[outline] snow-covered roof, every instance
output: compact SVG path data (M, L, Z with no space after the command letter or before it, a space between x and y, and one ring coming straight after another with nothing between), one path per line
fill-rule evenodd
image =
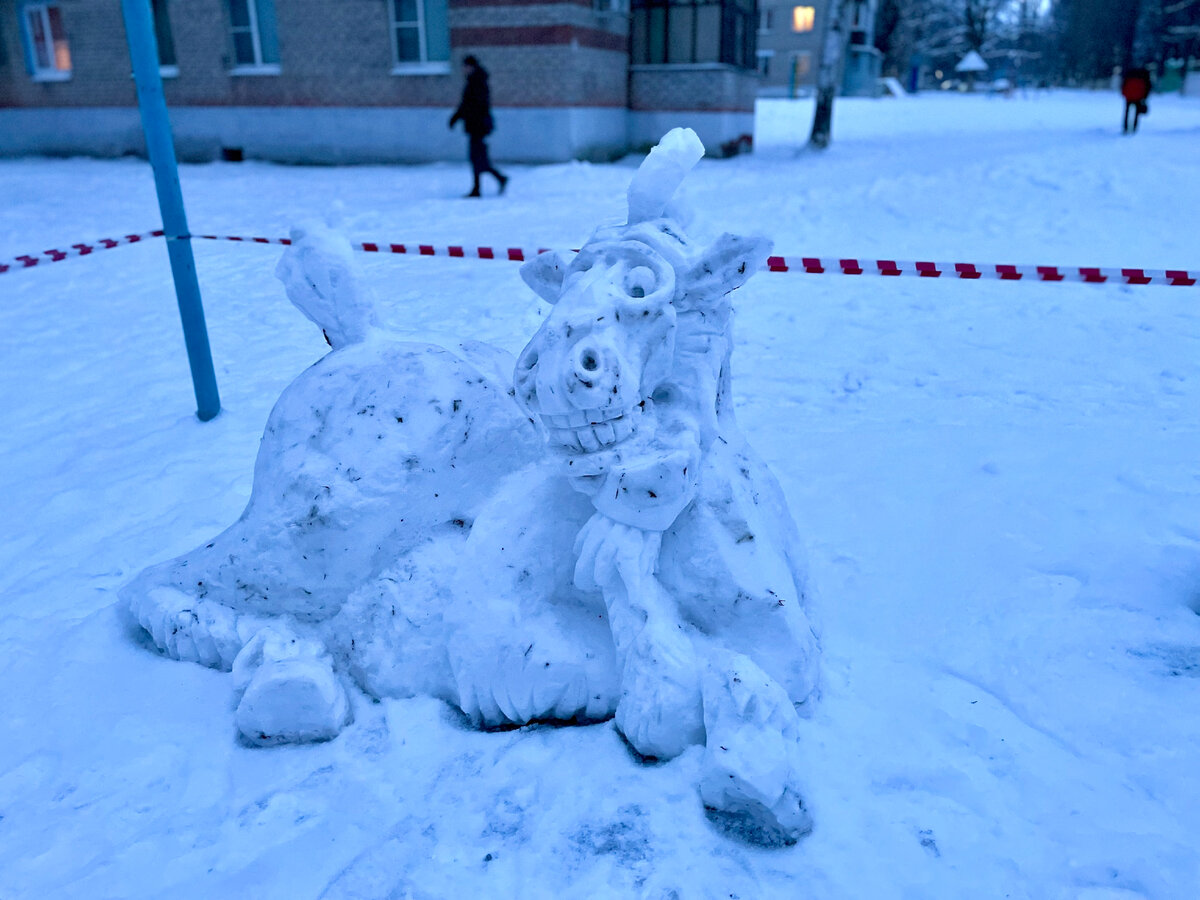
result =
M980 72L988 70L988 65L983 59L977 51L971 49L955 67L956 72Z

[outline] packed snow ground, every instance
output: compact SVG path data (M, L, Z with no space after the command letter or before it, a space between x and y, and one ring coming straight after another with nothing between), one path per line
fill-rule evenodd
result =
M326 350L320 335L288 302L272 274L280 248L199 242L195 247L225 411L207 425L196 421L165 253L157 241L0 276L3 496L8 510L0 561L0 897L235 897L1060 898L1195 898L1200 879L1200 580L1200 289L759 275L738 295L734 386L743 431L780 478L807 545L823 644L823 696L803 733L813 833L791 849L760 850L729 839L706 821L695 790L697 754L649 768L631 759L612 726L474 733L438 701L355 701L356 723L329 744L255 750L236 741L229 675L157 656L115 609L115 590L145 566L188 550L234 521L247 499L260 431L279 391ZM812 107L778 100L760 105L759 151L747 158L702 162L687 184L701 226L768 233L789 254L1073 264L1200 267L1200 103L1159 97L1137 137L1119 135L1120 100L1108 95L1053 93L1020 98L927 96L901 101L839 101L830 152L796 153ZM295 218L339 208L342 227L355 239L576 247L599 218L620 218L635 159L615 164L517 167L506 197L468 202L466 165L310 169L250 163L183 167L182 183L194 230L280 237ZM159 225L149 169L138 160L0 160L0 258ZM518 351L543 312L510 263L362 256L392 326L423 340L483 339Z

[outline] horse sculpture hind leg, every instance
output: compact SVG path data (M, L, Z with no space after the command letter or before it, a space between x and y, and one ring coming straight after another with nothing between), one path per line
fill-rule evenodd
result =
M255 669L271 668L245 686L243 733L306 740L331 728L269 726L263 710L287 705L282 695L334 696L331 676L313 674L330 668L327 625L350 595L416 547L442 533L463 533L500 478L539 454L536 432L510 397L511 356L477 342L448 349L400 341L378 328L369 295L357 278L349 243L321 225L293 230L293 242L277 269L291 300L321 327L333 349L284 390L268 419L256 464L251 497L240 519L221 534L180 557L145 570L120 592L129 610L164 654L228 670L260 630L268 625L283 639L261 642L251 655ZM291 706L300 711L309 701L299 696ZM345 700L333 697L333 715Z

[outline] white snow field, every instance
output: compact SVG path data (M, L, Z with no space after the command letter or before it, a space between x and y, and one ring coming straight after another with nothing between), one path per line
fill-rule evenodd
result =
M804 542L823 650L821 697L802 726L803 787L814 830L791 848L751 847L709 823L697 793L700 747L660 766L638 764L611 724L479 733L439 700L352 700L354 722L328 743L253 748L238 740L229 674L161 657L118 611L115 591L145 567L186 552L231 524L246 505L262 426L280 391L327 350L319 332L289 303L273 273L281 247L195 242L224 411L209 424L196 419L164 245L157 240L0 275L3 539L0 551L0 898L847 898L1180 898L1200 897L1200 421L1200 288L759 274L735 295L734 391L742 431L780 479ZM812 106L780 100L761 104L755 155L700 163L684 187L697 212L694 235L765 232L785 254L1079 265L1200 268L1200 103L1157 96L1138 136L1119 135L1119 97L1061 92L1006 99L955 95L837 103L834 144L824 155L800 152ZM622 220L635 157L613 165L514 166L507 196L466 201L467 166L291 168L255 163L184 166L180 174L193 231L281 237L298 218L333 212L352 240L577 247L600 219ZM0 160L0 258L159 227L150 169L143 160ZM390 326L423 341L485 340L517 353L546 312L510 263L362 254L360 261Z

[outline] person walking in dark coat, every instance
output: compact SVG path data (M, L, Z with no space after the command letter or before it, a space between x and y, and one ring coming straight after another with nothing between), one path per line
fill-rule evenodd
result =
M469 55L463 59L463 69L466 80L460 103L448 124L451 129L461 120L469 140L469 157L473 171L473 188L467 197L481 197L480 182L482 173L490 173L498 181L499 193L503 194L509 178L495 169L491 162L485 138L494 130L487 73L475 57Z
M1148 111L1147 99L1151 90L1151 80L1149 71L1144 68L1129 68L1123 75L1121 87L1121 92L1125 100L1125 110L1123 124L1123 132L1127 133L1131 131L1136 133L1140 116ZM1131 109L1134 113L1131 127L1130 120L1130 115Z

